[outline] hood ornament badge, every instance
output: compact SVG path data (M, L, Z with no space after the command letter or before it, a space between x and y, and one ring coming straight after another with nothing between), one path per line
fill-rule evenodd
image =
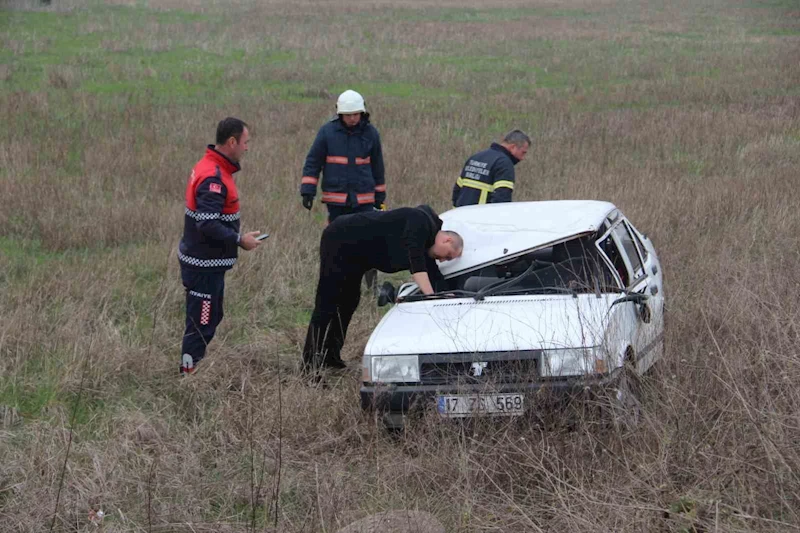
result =
M488 362L472 362L469 373L473 376L478 377L482 376L484 369L488 366Z

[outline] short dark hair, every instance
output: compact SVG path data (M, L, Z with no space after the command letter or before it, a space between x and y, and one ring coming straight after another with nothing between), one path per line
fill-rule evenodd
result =
M238 143L244 130L248 125L243 121L237 118L231 117L227 117L218 123L216 134L216 145L224 145L230 137L234 137Z
M443 230L443 232L447 234L453 238L453 246L456 251L462 251L464 246L463 239L460 234L454 231L448 230Z
M503 142L517 146L521 146L524 144L531 145L531 141L528 135L521 130L515 129L510 132L504 137Z

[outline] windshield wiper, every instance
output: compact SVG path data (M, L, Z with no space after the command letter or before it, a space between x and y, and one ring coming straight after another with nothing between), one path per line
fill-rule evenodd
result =
M398 302L409 302L433 299L456 297L474 297L477 293L471 291L457 290L447 290L427 295L422 293L414 294L403 298Z
M567 287L551 286L542 286L544 287L522 288L518 288L507 290L494 291L492 294L496 295L501 294L531 293L548 292L552 292L562 294L568 294L577 297L579 291Z

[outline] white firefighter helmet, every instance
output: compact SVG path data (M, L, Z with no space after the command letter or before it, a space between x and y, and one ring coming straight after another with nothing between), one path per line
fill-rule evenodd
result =
M337 101L337 114L343 114L361 112L366 112L364 99L358 92L351 90L345 90L339 97Z

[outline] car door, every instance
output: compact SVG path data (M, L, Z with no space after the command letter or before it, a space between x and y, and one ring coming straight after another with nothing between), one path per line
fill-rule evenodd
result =
M647 277L645 292L649 297L647 302L651 315L651 323L644 329L647 336L647 344L644 349L643 360L643 372L648 369L663 356L664 348L664 299L663 276L660 263L653 244L648 238L636 229L630 221L626 219L625 223L633 245L629 254L637 253Z
M632 303L622 304L634 307L636 314L636 325L631 344L635 351L636 367L639 373L645 373L663 353L663 297L660 270L654 250L649 250L644 246L640 235L624 217L620 217L611 228L610 235L616 244L629 276L628 280L624 283L627 293L638 293L646 296L647 300L640 304Z
M623 302L615 304L613 302L623 297L633 289L643 290L641 273L636 277L618 234L621 220L608 221L608 230L596 241L595 245L606 264L611 279L606 280L603 292L614 293L609 301L609 309L603 337L603 349L611 369L622 365L628 349L632 348L635 355L645 348L646 341L637 305L632 302Z

